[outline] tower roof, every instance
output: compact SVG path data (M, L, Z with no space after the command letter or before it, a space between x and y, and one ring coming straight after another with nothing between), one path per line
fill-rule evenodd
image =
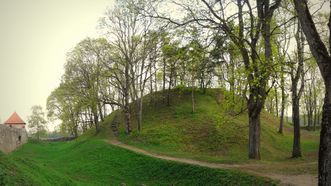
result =
M4 124L25 124L25 123L15 111Z

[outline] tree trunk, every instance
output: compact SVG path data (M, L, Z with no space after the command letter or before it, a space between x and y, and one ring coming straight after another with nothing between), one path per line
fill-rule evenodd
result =
M98 118L97 108L93 108L93 116L96 132L97 133L101 132L100 131L99 123Z
M311 130L312 120L311 112L310 107L311 107L309 104L308 109L307 117L308 125L308 130Z
M314 126L313 130L315 131L316 130L317 118L317 99L316 90L314 90L314 123L313 128ZM316 87L313 88L316 89Z
M303 156L301 154L300 136L300 126L299 103L299 99L297 98L293 98L292 100L293 102L292 109L293 115L292 113L292 118L294 129L293 147L292 152L292 158L295 158Z
M124 114L124 120L126 128L126 133L129 134L131 133L131 125L130 116L131 118L130 114L129 101L129 94L127 89L125 89L124 98L124 106L123 110Z
M320 138L319 159L319 167L318 184L321 186L325 186L330 185L331 181L331 117L331 75L331 57L324 43L323 43L317 30L309 10L306 0L294 0L295 8L299 19L303 26L303 30L306 36L309 45L313 55L316 60L324 80L325 86L325 96L322 115L322 121ZM331 28L331 17L329 17L329 22L328 26L330 32ZM329 49L331 49L331 42L329 42ZM329 41L331 41L331 36L329 36Z
M126 64L125 67L125 87L123 91L124 91L123 98L124 96L124 117L126 128L126 133L129 134L131 133L131 118L129 98L130 79L129 74L129 64Z
M275 89L275 107L276 117L279 117L279 113L278 102L278 94L277 87L273 88Z
M319 185L330 185L331 181L331 128L331 77L329 77L325 82L325 96L322 115L322 119L321 130L320 139L319 158Z
M131 123L130 119L131 115L130 117L130 110L128 106L125 106L124 109L124 116L126 129L126 133L129 134L131 133L131 128L130 121Z
M138 131L140 132L142 128L142 120L143 104L143 93L141 90L140 94L140 98L138 99L139 101L138 117Z
M163 88L162 91L163 89L163 93L165 90L166 76L166 61L164 57L163 59L163 86L162 84Z
M172 76L173 74L172 67L170 71L169 82L167 94L167 106L170 106L170 98L171 88L173 81L172 83L173 79Z
M192 113L196 112L195 111L195 103L194 90L193 81L192 83L192 90L191 94L192 100Z
M285 102L285 95L286 97L285 92L284 78L282 75L281 82L281 104L280 119L279 131L277 131L281 134L283 134L283 128L284 118Z
M77 122L75 122L74 131L74 137L78 138L76 137L78 137L78 126Z
M249 158L251 159L255 159L259 160L261 159L260 154L260 114L262 110L266 96L265 92L260 90L264 90L263 88L259 87L251 86L250 89L250 93L247 106L248 110L249 124ZM265 94L261 95L260 94L261 92Z
M298 64L296 68L296 70L295 71L293 66L291 69L291 80L292 86L291 84L292 100L292 116L293 128L294 132L293 141L292 158L302 157L301 153L300 134L300 98L302 94L304 86L304 70L303 72L304 64L304 46L303 48L304 39L303 34L301 29L301 25L298 21L298 26L296 35L295 36L297 47ZM300 79L301 76L301 85L299 89L298 87L298 83Z
M249 158L252 159L258 159L258 161L261 157L260 156L260 113L257 112L251 109L247 112L249 112Z
M104 107L102 107L100 102L99 101L98 106L100 118L102 122L104 121L104 117L102 109Z
M154 101L153 86L153 76L151 73L150 82L150 100L151 106Z

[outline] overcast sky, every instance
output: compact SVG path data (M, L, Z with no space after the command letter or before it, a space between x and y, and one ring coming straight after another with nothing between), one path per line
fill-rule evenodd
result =
M88 36L93 37L97 37L97 30L98 20L104 13L107 7L111 7L113 0L0 0L0 123L3 122L15 111L27 122L27 117L30 113L31 106L36 105L41 105L45 108L47 98L50 93L59 83L65 61L66 53L72 48L81 40Z
M4 122L15 110L27 123L27 117L30 113L30 108L34 105L46 106L46 100L51 91L59 85L60 79L63 72L63 66L65 62L65 57L67 52L74 47L76 43L87 37L97 37L98 18L102 17L107 8L113 6L113 0L0 0L0 123ZM323 8L330 7L326 3Z

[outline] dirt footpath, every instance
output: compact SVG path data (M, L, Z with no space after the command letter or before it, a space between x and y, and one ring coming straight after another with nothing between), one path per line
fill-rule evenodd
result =
M287 175L276 173L270 173L257 170L264 170L268 166L272 166L274 165L256 164L230 164L212 163L184 158L180 158L163 155L152 153L142 149L122 143L115 139L111 140L107 141L108 143L134 152L143 154L148 156L165 160L173 161L206 167L212 168L227 169L235 169L244 171L249 173L255 175L266 177L276 180L280 180L280 185L284 185L289 186L289 185L298 186L313 186L317 185L317 175L307 174L291 175ZM316 162L308 163L309 164L313 164Z

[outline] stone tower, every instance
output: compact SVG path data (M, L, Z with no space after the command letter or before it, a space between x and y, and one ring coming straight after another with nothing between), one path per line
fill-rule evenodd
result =
M9 153L16 149L23 144L24 144L28 141L28 137L27 132L25 129L25 122L20 118L16 112L14 112L10 118L4 123L6 124L0 124L0 151L4 152L5 153Z

